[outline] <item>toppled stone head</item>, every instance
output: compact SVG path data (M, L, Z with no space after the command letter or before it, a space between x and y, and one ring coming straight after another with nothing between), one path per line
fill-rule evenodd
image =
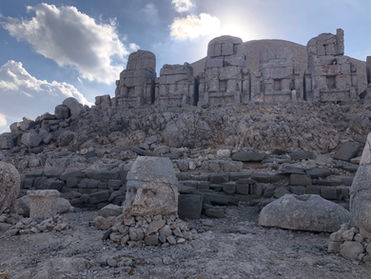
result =
M355 226L359 228L361 235L366 238L371 239L371 174L371 133L369 133L367 139L362 155L359 167L354 178L350 191L350 209L353 222Z
M138 157L131 168L127 176L127 190L123 213L129 215L138 216L167 215L177 213L178 203L178 182L171 162L169 158L155 157Z
M4 210L12 205L12 204L17 197L20 191L20 187L21 181L20 175L16 168L12 165L4 162L0 162L0 216Z

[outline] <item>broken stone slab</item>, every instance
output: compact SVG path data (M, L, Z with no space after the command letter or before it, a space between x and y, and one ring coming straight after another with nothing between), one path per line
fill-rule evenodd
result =
M292 160L299 161L303 160L314 159L315 155L312 152L300 149L290 152L289 154Z
M338 168L349 172L356 172L358 169L359 165L339 160L335 160L334 163L334 168Z
M303 175L305 174L305 170L301 168L293 166L285 166L279 170L279 174L283 175L298 174L303 174Z
M362 155L361 161L358 169L354 178L350 191L350 209L353 221L356 227L359 227L361 235L370 239L371 239L371 187L370 183L371 177L371 133L369 133L367 139Z
M10 149L14 147L14 137L12 133L2 133L4 134L0 134L0 150Z
M117 216L121 214L122 212L122 207L114 204L109 204L99 210L98 212L98 216L106 217L113 216Z
M57 200L60 195L59 191L55 190L30 190L26 192L29 197L30 205L30 217L34 219L45 219L50 218L58 214L57 205L56 207Z
M178 210L179 217L182 219L199 219L201 215L203 199L202 195L198 194L187 194L185 195L180 195L179 197Z
M322 167L316 167L306 170L306 174L313 178L324 177L330 176L332 173L330 169Z
M312 183L311 177L307 175L303 174L296 174L294 173L290 175L290 185L311 185Z
M275 227L293 230L297 230L323 232L333 232L338 230L342 224L350 221L350 213L343 207L335 203L326 200L317 195L305 194L307 195L299 195L287 194L279 199L272 202L263 208L259 217L259 225L267 227Z
M346 142L341 144L339 149L334 156L335 159L344 161L348 161L356 156L360 146L359 143L353 142Z
M266 156L266 154L262 152L258 151L254 151L253 150L249 151L239 151L235 153L232 154L232 160L236 161L247 162L259 162L263 161Z
M20 175L17 169L11 164L0 161L0 216L4 210L12 205L17 197L20 191L21 179Z

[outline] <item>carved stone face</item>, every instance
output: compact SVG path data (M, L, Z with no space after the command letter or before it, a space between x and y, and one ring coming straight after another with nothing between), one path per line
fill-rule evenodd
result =
M126 197L124 205L124 213L131 215L138 216L142 216L155 215L160 214L165 215L173 213L177 211L177 195L169 185L164 183L160 181L144 182L131 181L127 186L127 190Z
M139 157L135 162L128 174L127 180L127 187L126 198L124 204L124 213L126 214L135 216L164 215L172 214L177 212L178 202L178 197L177 180L171 163L168 158L144 157Z

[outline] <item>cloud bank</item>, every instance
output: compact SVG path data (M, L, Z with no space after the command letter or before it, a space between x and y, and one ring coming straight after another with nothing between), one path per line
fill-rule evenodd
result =
M18 40L31 44L35 51L45 57L53 60L60 66L71 66L77 70L82 78L93 81L109 84L113 82L122 68L117 62L124 62L126 57L130 53L120 39L116 29L115 24L103 24L97 23L94 19L79 11L74 6L64 6L58 7L43 3L32 7L27 7L28 12L34 12L35 16L28 20L24 19L9 18L1 24L10 34Z
M29 74L20 62L10 60L0 67L0 126L7 126L7 119L20 119L25 116L25 117L34 118L48 111L49 112L54 113L54 107L62 102L65 98L72 97L76 98L81 104L91 105L86 99L73 85L63 82L39 80Z
M190 39L194 39L201 36L207 36L216 34L219 32L221 23L218 18L206 13L202 13L198 15L190 14L183 18L176 18L170 26L170 33L171 37L181 40Z

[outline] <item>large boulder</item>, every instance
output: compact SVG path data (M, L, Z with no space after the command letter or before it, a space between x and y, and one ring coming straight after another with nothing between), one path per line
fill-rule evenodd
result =
M136 216L167 215L177 213L178 207L178 183L173 166L169 158L163 157L150 157L145 156L137 158L127 175L127 191L123 210L125 214Z
M29 217L30 215L30 199L28 195L25 195L15 200L14 204L14 208L16 213L23 216L24 217ZM71 204L68 200L64 198L58 197L55 204L57 214L61 214L69 212L73 210L73 208Z
M356 156L360 146L358 143L354 142L346 142L341 144L338 150L334 156L334 158L339 160L348 161Z
M350 221L350 214L346 209L339 205L324 199L318 195L301 195L287 194L279 199L272 202L263 208L259 217L259 224L268 227L275 227L293 230L298 230L322 232L333 232L338 230L342 224Z
M39 146L42 140L42 139L39 135L35 130L32 130L32 131L24 133L21 138L21 143L29 147L35 147Z
M12 205L14 201L17 197L20 191L20 187L21 181L20 175L16 168L13 165L0 161L0 216L4 210Z
M54 113L57 119L65 119L69 117L70 115L70 109L65 105L59 105L55 107L55 113Z
M78 102L75 98L71 97L69 97L63 101L63 105L65 105L69 110L72 118L77 118L82 110L83 109L83 105Z
M360 229L360 233L365 237L371 239L371 174L371 133L367 136L367 140L363 151L362 156L359 167L354 178L350 191L350 209L354 225Z

